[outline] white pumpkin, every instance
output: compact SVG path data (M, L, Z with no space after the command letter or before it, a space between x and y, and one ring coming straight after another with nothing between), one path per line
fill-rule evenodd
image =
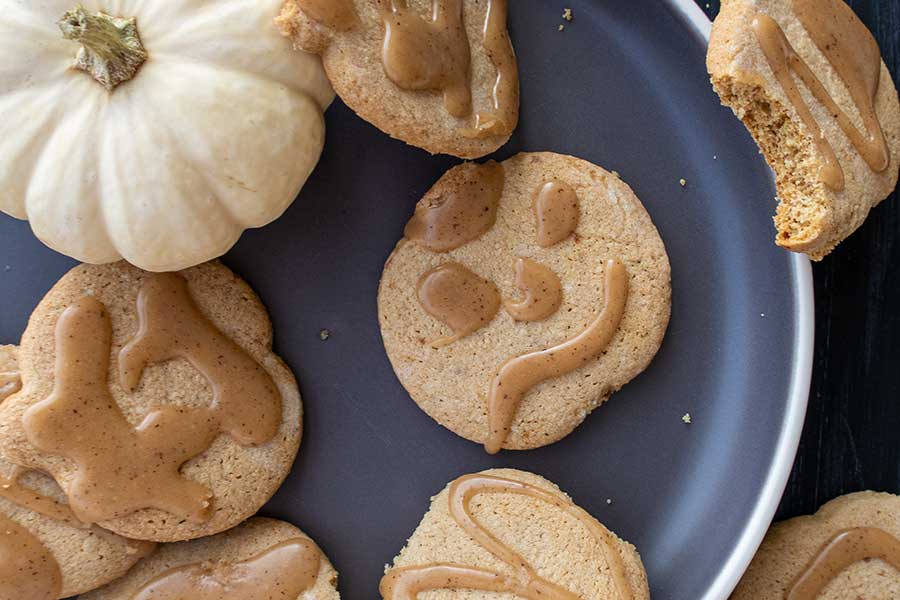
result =
M182 269L224 254L244 231L274 221L289 206L319 159L324 139L323 112L334 96L318 58L292 49L273 24L283 0L0 0L0 210L29 222L35 234L51 248L87 263L105 263L123 258L144 269L158 271ZM105 43L130 31L136 29L145 54L135 44ZM111 89L75 65L77 57L88 62L94 57L97 74ZM78 41L64 39L62 29L98 52L82 51ZM97 17L97 12L120 18L111 22ZM115 88L105 77L124 79ZM87 12L73 11L80 3ZM113 56L104 70L104 57Z

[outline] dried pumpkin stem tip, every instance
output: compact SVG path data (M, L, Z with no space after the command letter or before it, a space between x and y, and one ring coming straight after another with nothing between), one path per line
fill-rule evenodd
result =
M82 44L76 57L75 67L85 71L110 92L117 86L133 78L148 56L139 36L135 18L114 17L101 12L91 14L81 5L65 13L58 23L64 38Z

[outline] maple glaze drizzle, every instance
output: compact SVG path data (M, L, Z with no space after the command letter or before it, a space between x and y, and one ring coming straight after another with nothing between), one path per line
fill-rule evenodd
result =
M787 592L785 596L786 600L815 600L824 588L842 571L856 562L868 559L879 559L890 565L895 569L900 570L900 540L882 529L870 527L862 527L843 530L830 539L813 558Z
M605 264L604 304L597 317L585 330L576 336L556 346L510 359L502 366L492 382L488 400L488 415L489 435L484 447L488 453L494 454L500 451L508 436L519 405L530 390L542 382L571 372L600 356L616 332L623 317L628 293L628 276L625 266L617 260L608 260Z
M538 245L545 248L553 246L564 240L574 233L577 227L580 215L579 206L579 200L576 192L571 186L563 182L551 181L540 186L535 194L533 204L536 225Z
M838 105L804 60L796 52L779 24L770 16L760 13L754 17L751 26L769 65L785 93L809 132L820 158L820 178L826 186L836 191L844 189L844 173L831 144L825 137L799 90L793 76L797 76L812 94L834 117L857 151L874 172L883 172L890 164L890 153L874 105L881 75L881 55L877 44L869 31L842 0L794 0L793 5L795 13L817 47L828 60L846 86L861 117L866 133L860 133L850 118Z
M120 517L145 508L160 509L186 519L201 521L207 518L211 495L206 487L181 476L181 465L205 451L221 431L230 434L237 442L246 445L265 442L277 432L281 416L280 398L271 380L258 363L216 329L194 305L183 277L171 274L149 276L138 296L139 329L134 339L120 351L119 360L123 388L136 385L146 364L183 356L208 378L215 398L209 407L194 408L172 405L155 408L135 428L129 423L111 394L108 381L112 336L111 320L102 302L86 295L64 311L57 322L55 383L51 396L27 409L22 420L29 442L42 451L67 457L75 464L75 476L66 491L71 509L81 522L94 523Z
M533 567L521 556L500 540L475 519L471 509L472 499L481 494L507 493L528 496L550 504L579 520L601 546L609 573L614 585L616 600L629 600L634 596L621 558L615 548L615 541L611 534L588 513L567 499L533 485L514 480L486 474L471 474L459 478L451 484L449 492L449 509L452 517L471 539L511 568L513 575L480 568L441 563L395 568L385 575L380 584L381 595L386 600L414 600L419 593L439 589L461 589L508 593L530 600L580 600L578 595L539 576Z
M514 51L507 30L508 0L488 0L483 32L483 46L488 57L497 70L497 75L492 91L492 110L479 112L474 115L472 128L463 128L460 133L466 137L481 138L509 133L514 129L517 121L519 98L519 86L517 65Z
M14 467L5 475L0 475L0 497L22 507L38 513L44 516L67 524L74 527L83 528L90 527L79 520L69 507L28 487L23 486L20 481L26 470L20 467Z
M7 600L56 600L60 597L62 589L62 578L58 564L54 557L41 541L26 529L0 513L0 598Z
M352 29L358 22L358 18L352 0L299 0L299 8L311 18L324 26L337 31L344 31Z
M145 281L140 291L137 304L140 323L138 333L119 353L119 369L122 386L131 391L137 386L144 368L149 364L183 357L206 378L213 390L213 406L220 428L242 445L260 445L274 438L280 426L282 410L280 393L268 372L232 340L217 329L197 307L191 296L184 278L174 273L155 274Z
M172 569L162 574L146 584L132 596L131 600L246 600L294 600L315 585L321 562L321 553L314 543L306 538L295 538L275 545L244 561L233 563L198 563Z
M0 404L10 396L18 392L21 388L21 380L19 372L0 372Z
M503 166L494 160L482 164L466 163L449 171L431 188L417 205L414 215L406 225L404 232L406 238L434 252L448 252L476 239L493 227L499 203L504 187L505 175Z
M525 293L525 298L518 302L504 301L504 306L507 312L517 321L540 321L555 313L561 304L562 300L562 287L558 276L549 268L533 260L526 258L519 258L516 263L516 286Z
M493 283L480 277L459 263L452 262L441 265L427 272L420 278L417 288L417 294L420 304L427 313L452 329L453 335L445 337L429 342L432 347L439 348L454 342L472 333L490 322L498 312L501 301L500 294Z
M463 0L433 0L433 12L429 19L423 19L416 10L408 8L406 0L380 0L386 8L383 12L385 31L382 60L386 76L400 88L413 91L443 91L445 108L453 116L459 118L468 116L472 109L472 101L469 76L471 55L463 17Z

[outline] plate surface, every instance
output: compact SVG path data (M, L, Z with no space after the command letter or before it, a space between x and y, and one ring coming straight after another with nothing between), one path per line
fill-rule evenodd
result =
M261 230L248 232L224 261L252 284L269 308L275 326L276 348L297 374L305 402L305 436L293 473L263 513L297 523L322 545L340 572L344 599L375 598L382 569L402 547L428 506L429 497L459 474L498 465L526 469L546 476L642 553L655 599L725 598L749 560L772 516L793 459L807 397L812 336L812 296L808 263L774 247L771 219L774 194L768 170L742 127L711 91L704 65L706 19L688 0L567 1L576 18L560 33L562 5L541 0L511 1L510 27L522 73L522 122L514 138L496 157L503 159L522 150L551 150L580 156L621 174L643 201L667 245L673 269L673 312L667 339L649 370L614 396L569 437L548 448L493 457L434 423L411 401L394 376L381 344L376 315L376 291L383 263L397 241L416 201L454 160L431 156L385 137L337 102L327 113L328 138L323 160L299 199L281 220ZM43 293L73 264L35 241L26 224L3 216L0 220L0 272L4 286L0 342L16 342ZM328 341L319 340L322 328L331 331ZM692 414L692 425L681 423L685 412Z

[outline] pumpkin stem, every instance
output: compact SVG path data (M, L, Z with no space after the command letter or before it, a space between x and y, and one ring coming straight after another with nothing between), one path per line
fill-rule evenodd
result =
M101 12L91 14L80 5L65 13L58 23L64 38L78 42L81 46L76 57L75 67L85 71L110 92L117 86L133 78L148 56L139 36L135 18L127 18L114 17Z

